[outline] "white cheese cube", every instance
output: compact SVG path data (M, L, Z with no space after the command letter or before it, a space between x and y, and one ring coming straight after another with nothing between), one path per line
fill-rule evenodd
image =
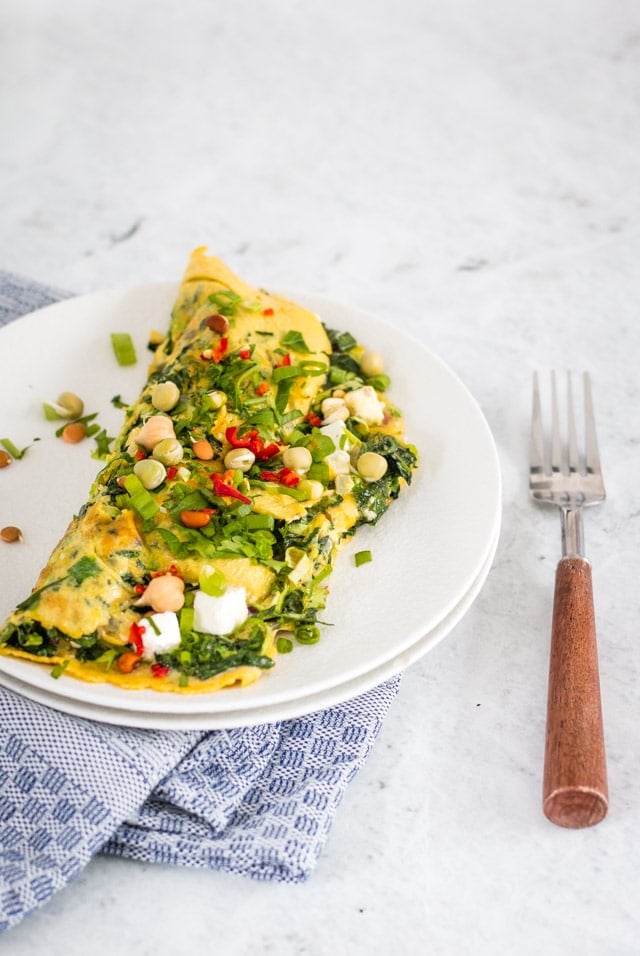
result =
M168 611L153 614L140 619L139 624L142 629L143 659L150 660L157 654L168 652L179 645L181 638L178 618L175 612Z
M227 587L224 593L220 596L209 595L200 590L196 591L194 601L194 630L219 636L228 634L247 619L249 612L247 604L246 589L242 587Z
M345 450L347 443L347 433L345 422L341 420L337 420L322 426L319 430L322 434L328 437L333 441L335 448L333 452L326 456L324 460L329 468L330 476L333 478L340 474L347 475L350 471L350 457L348 451Z
M384 405L378 398L375 389L371 386L364 386L347 393L344 400L351 414L365 423L369 425L382 423L384 419Z

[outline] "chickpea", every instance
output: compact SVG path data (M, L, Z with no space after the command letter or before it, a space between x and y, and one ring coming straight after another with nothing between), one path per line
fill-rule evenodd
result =
M171 611L176 612L184 606L184 581L179 577L173 574L167 573L152 579L143 593L135 603L136 606L148 606L158 613Z
M282 457L284 466L294 471L299 474L305 474L311 466L312 462L312 455L308 448L301 446L292 446L284 450Z
M384 373L384 361L382 355L376 351L368 349L364 351L360 360L360 367L363 374L367 379Z
M297 486L297 488L300 492L305 495L306 500L310 500L314 501L319 499L324 494L324 486L320 481L307 479L302 479Z
M167 473L164 465L159 461L153 458L148 458L134 463L133 471L145 489L152 490L158 487L166 478Z
M63 392L58 396L57 403L63 413L63 417L73 419L77 419L83 414L84 408L84 402L79 396L71 392Z
M165 466L176 466L183 460L184 450L180 442L175 438L164 438L154 448L151 456Z
M180 398L180 391L173 381L167 381L156 384L152 390L151 401L155 408L161 411L169 411L176 406Z
M149 450L153 450L160 441L166 438L176 438L173 423L170 417L163 415L152 415L144 424L137 433L135 437L136 443L143 446Z
M213 447L209 441L205 439L200 439L195 441L192 447L193 452L195 457L200 460L207 461L212 459L214 455L214 451Z
M374 452L365 452L358 458L356 466L359 474L366 482L373 482L382 478L386 472L388 467L386 459L381 455Z
M12 526L6 526L0 530L0 538L7 543L19 542L23 540L22 533L18 527Z
M11 464L12 460L11 456L4 450L0 450L0 468L4 468Z
M229 470L239 470L243 472L247 472L251 468L255 461L255 455L249 448L233 448L225 455L224 462L225 468Z

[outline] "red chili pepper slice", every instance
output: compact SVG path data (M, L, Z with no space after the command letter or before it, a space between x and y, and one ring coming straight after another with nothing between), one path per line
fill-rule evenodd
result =
M129 636L129 642L133 644L137 655L142 656L144 648L143 645L143 636L146 629L144 625L141 625L135 621L131 624Z
M268 392L270 388L269 382L263 381L257 387L255 391L257 395L262 396Z
M262 447L263 443L260 438L257 430L253 429L246 433L242 437L238 436L238 426L233 426L226 429L225 435L228 442L235 448L248 448L255 454L257 447Z
M295 472L285 467L276 472L270 471L264 471L260 473L261 479L277 483L282 484L288 487L296 487L300 480L300 476Z
M158 678L163 677L168 675L170 671L170 667L166 665L157 662L152 664L150 668L152 674L154 678Z
M280 446L276 443L269 443L265 445L264 441L259 435L257 430L253 429L241 437L238 436L238 426L228 427L225 433L227 441L235 448L247 448L255 455L256 459L263 461L271 458L280 452Z
M256 458L261 461L265 461L277 455L280 451L280 445L274 443L265 444L258 452L255 452Z
M231 497L239 500L246 504L252 504L251 499L241 493L235 488L225 483L216 472L210 475L212 481L214 494L223 497Z
M292 362L290 353L288 353L282 357L282 359L279 364L279 367L290 366L291 366Z
M314 427L318 427L322 424L322 420L319 416L312 412L310 412L305 416L305 420L309 423Z
M246 360L251 359L251 353L250 348L244 347L239 350L238 354L241 359Z
M272 308L267 308L262 311L263 316L270 316L274 315L274 309Z
M177 470L178 470L176 466L171 466L167 468L167 479L169 480L173 480L177 474Z

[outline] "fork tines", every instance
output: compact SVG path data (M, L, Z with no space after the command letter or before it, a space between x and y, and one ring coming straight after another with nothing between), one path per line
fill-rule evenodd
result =
M566 372L566 424L563 430L558 393L558 377L555 371L550 372L551 407L550 411L551 429L548 449L545 444L539 377L538 371L533 374L533 402L530 464L532 474L562 475L600 475L600 462L596 434L590 376L588 372L582 373L584 432L584 455L580 457L574 395L574 379L571 372ZM563 431L567 440L562 440Z

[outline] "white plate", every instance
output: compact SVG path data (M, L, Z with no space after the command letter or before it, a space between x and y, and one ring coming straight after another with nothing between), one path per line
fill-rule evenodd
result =
M184 717L200 726L226 726L291 716L343 698L341 691L361 693L395 671L392 662L426 653L443 635L442 628L484 577L496 546L500 517L500 475L495 445L485 419L469 392L443 362L413 339L374 316L315 297L295 293L292 297L317 312L328 326L351 331L363 343L382 352L392 381L391 396L406 413L407 437L418 446L422 461L412 484L375 528L364 527L339 557L324 618L329 622L318 645L298 647L255 685L208 695L171 695L146 691L133 692L107 685L89 685L63 675L55 684L56 707L88 707L93 712L135 714L159 727L162 721ZM99 411L98 421L113 435L119 430L123 416L109 402L118 393L128 402L135 399L145 379L148 335L151 328L165 329L177 286L174 282L80 297L50 306L0 329L0 348L4 373L0 383L0 437L9 436L20 448L39 438L23 459L0 472L0 526L15 524L22 528L25 542L0 549L0 620L26 595L71 516L82 504L99 465L89 454L92 442L70 447L54 437L55 425L44 421L40 403L68 389L84 396L86 411ZM13 680L45 696L53 695L49 668L16 659L0 658L0 681ZM120 368L112 354L109 337L111 331L130 331L140 356L136 367ZM356 569L353 551L370 547L374 561Z

